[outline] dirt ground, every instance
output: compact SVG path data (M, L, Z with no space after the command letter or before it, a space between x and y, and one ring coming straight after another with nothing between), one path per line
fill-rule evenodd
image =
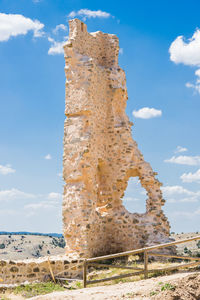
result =
M200 299L200 272L190 272L192 273L187 272L185 273L179 273L167 276L163 276L135 282L124 283L112 285L105 286L91 287L84 289L74 290L62 292L57 292L43 296L39 296L31 298L33 300L101 300L110 300L114 299L116 300L131 299L138 300L142 299L146 300L150 299L159 300L157 299L168 300L194 300Z

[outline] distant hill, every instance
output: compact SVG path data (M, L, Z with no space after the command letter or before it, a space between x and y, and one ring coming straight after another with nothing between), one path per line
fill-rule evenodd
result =
M63 237L63 234L55 233L47 233L31 232L22 231L18 232L14 232L0 231L0 235L31 235L42 236L57 237L61 237L59 238Z
M43 257L49 255L65 255L65 241L61 234L53 233L46 234L42 233L33 233L21 231L22 232L0 232L0 259L16 259L18 260L23 259Z

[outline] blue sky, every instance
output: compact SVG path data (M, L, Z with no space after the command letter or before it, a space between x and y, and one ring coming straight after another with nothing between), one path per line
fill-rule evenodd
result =
M133 123L133 136L145 158L158 173L158 178L163 184L164 197L167 201L164 210L171 223L171 231L179 232L199 231L200 203L200 147L199 130L200 120L199 116L200 106L200 43L199 18L200 4L199 0L167 1L106 1L96 2L92 1L34 0L0 0L0 206L0 230L15 231L22 230L46 232L62 232L61 208L63 183L61 175L62 171L62 151L65 87L64 62L62 47L68 36L68 20L70 16L79 18L85 21L90 32L100 30L104 32L117 34L120 44L119 64L126 72L129 99L127 103L127 114ZM137 179L131 179L123 202L129 210L135 212L144 212L146 197Z

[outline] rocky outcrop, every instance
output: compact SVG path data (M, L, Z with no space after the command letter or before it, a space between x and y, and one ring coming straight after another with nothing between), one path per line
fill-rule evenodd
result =
M88 33L86 25L77 19L69 21L70 29L69 39L64 47L65 58L66 88L66 103L64 133L63 175L65 183L63 201L63 218L64 234L66 242L66 255L71 253L87 257L129 250L145 246L168 241L169 237L169 224L162 210L164 202L160 188L161 184L155 177L156 173L154 173L149 163L145 162L143 157L132 137L131 130L132 124L125 113L127 94L125 73L118 65L118 55L119 49L118 38L114 35L100 32ZM148 198L146 202L146 212L142 214L128 212L121 202L130 177L138 177L142 186L146 190Z

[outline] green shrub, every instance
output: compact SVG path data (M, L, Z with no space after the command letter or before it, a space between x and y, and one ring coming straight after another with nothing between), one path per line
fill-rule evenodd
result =
M0 249L5 249L5 244L3 243L1 244L0 245Z
M14 289L14 293L16 294L20 294L25 297L28 298L34 297L34 296L47 294L56 291L62 291L66 290L58 284L55 284L51 282L46 282L48 283L40 283L30 284L19 286Z
M53 238L52 240L52 244L56 247L65 248L65 242L64 238Z
M166 283L161 287L161 291L170 290L175 290L175 286L170 283Z

